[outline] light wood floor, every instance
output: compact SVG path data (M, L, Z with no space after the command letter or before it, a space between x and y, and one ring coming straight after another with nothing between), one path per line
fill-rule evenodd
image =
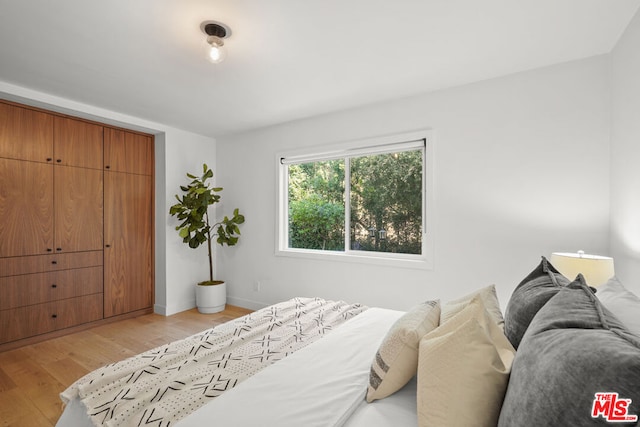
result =
M62 412L62 405L58 395L75 381L87 373L102 366L182 338L249 313L247 309L227 305L226 310L215 314L199 314L195 308L169 317L152 314L96 327L91 329L43 342L0 353L0 426L50 427L55 425Z

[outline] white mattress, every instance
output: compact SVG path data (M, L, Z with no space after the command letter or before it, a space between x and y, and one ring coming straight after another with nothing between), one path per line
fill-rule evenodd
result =
M371 362L379 345L389 328L403 313L398 311L372 308L345 323L320 340L300 350L251 377L178 422L175 427L197 427L210 424L214 419L216 425L251 426L276 425L280 427L319 426L376 427L389 426L417 426L415 382L411 382L401 391L385 399L368 405L364 400ZM91 427L81 402L73 400L67 407L56 427Z

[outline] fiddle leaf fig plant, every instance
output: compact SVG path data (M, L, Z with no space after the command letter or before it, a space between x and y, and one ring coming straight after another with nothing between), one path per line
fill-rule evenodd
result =
M236 207L231 217L226 216L219 222L211 224L209 216L209 207L220 201L221 197L218 193L222 191L223 187L212 187L207 181L213 177L213 172L207 165L203 163L203 173L200 177L187 173L187 177L192 180L188 185L179 187L183 192L182 196L176 195L177 203L171 206L169 211L170 215L175 216L181 223L175 228L184 242L194 249L207 242L209 263L210 280L199 284L216 284L222 282L213 280L212 238L215 234L217 244L232 246L237 243L240 235L240 225L246 220Z

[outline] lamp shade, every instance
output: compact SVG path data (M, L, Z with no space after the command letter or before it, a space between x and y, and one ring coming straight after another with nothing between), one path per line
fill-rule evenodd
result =
M582 274L588 284L592 286L598 286L607 282L615 274L613 258L604 256L586 254L580 250L578 253L553 253L550 258L551 264L563 275L572 281L578 274Z

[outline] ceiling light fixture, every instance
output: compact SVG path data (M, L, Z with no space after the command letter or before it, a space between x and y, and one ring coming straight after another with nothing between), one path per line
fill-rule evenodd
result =
M224 47L224 39L229 37L231 33L230 29L223 24L211 21L206 21L201 24L201 28L204 33L207 34L207 42L209 46L208 51L208 58L211 63L220 63L226 58L226 50Z

